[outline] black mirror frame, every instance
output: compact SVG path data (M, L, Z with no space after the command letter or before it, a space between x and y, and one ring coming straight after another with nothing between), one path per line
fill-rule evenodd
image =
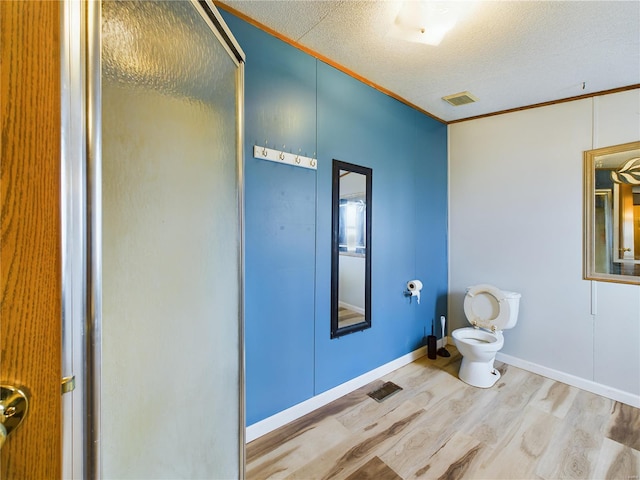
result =
M333 159L332 174L332 229L331 252L331 338L335 338L370 328L372 323L371 318L371 247L372 189L372 168L361 166ZM364 322L340 328L338 324L338 293L339 271L339 214L340 192L340 170L344 170L365 175L366 189L365 195L366 207L366 224L365 287L365 317Z

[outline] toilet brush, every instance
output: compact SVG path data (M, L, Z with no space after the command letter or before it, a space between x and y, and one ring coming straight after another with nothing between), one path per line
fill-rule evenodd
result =
M444 346L445 334L445 316L441 316L440 319L441 323L442 335L443 346L442 347L438 349L437 354L444 357L450 357L450 354Z

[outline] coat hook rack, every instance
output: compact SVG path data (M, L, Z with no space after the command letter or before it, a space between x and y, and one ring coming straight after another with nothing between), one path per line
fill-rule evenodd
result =
M271 161L314 170L317 170L317 162L316 158L307 157L300 155L300 148L297 154L285 152L285 144L282 150L277 150L258 145L254 145L253 154L254 158Z

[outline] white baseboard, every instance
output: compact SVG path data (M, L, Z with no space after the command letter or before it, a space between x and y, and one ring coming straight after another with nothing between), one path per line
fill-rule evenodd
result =
M640 409L640 396L611 387L547 367L527 361L505 354L498 352L496 356L496 360L543 376L590 392Z
M265 419L246 427L246 443L250 442L315 410L363 386L426 355L426 347L423 346L403 356L331 389ZM444 345L441 339L437 343L438 348Z

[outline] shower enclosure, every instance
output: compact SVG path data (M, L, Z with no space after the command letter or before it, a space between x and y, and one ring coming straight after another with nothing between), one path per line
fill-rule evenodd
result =
M67 166L68 215L66 229L69 256L68 292L77 290L78 276L85 276L85 306L66 298L67 308L68 343L72 345L74 372L84 371L80 388L83 400L83 445L78 447L77 426L72 429L73 445L65 438L65 450L71 458L82 449L83 465L65 463L65 471L73 476L91 478L242 478L244 474L244 422L242 301L242 171L243 53L210 1L105 1L81 3L79 27L85 33L86 91L86 168ZM79 326L78 311L85 309L87 319ZM68 2L67 11L75 11L77 2ZM80 273L79 263L88 267Z

